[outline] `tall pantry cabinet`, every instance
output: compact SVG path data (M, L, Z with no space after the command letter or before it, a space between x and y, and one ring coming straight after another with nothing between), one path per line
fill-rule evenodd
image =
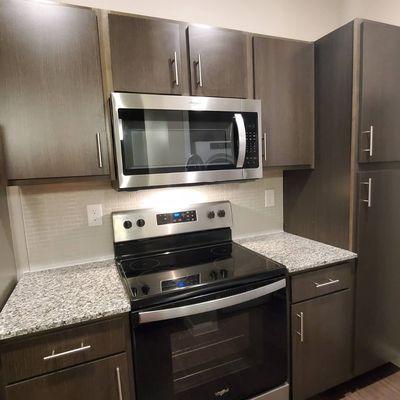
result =
M355 345L354 374L358 375L390 361L398 359L400 352L400 320L397 316L396 308L400 301L400 271L398 264L400 257L400 215L398 207L400 198L400 27L363 20L356 20L321 38L315 44L316 96L316 131L315 144L316 150L315 169L311 171L284 171L284 218L286 231L355 251L359 255L356 280Z

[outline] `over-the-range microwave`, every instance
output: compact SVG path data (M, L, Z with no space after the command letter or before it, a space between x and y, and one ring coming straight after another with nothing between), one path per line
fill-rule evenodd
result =
M262 178L261 125L261 104L260 100L217 98L123 93L112 93L111 100L114 145L115 173L114 187L119 190L134 190L152 187L206 183Z

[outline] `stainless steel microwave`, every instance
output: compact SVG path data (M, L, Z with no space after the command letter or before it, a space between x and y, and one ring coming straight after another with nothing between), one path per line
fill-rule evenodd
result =
M261 102L257 100L158 95L123 93L112 93L111 99L116 177L114 187L119 190L124 190L176 185L185 185L262 178L261 133Z

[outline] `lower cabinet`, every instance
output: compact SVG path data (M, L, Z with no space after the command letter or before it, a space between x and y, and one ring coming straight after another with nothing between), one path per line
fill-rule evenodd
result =
M350 379L352 375L353 341L353 314L354 302L352 282L348 288L314 298L291 305L292 347L292 400L303 400L344 382ZM337 281L333 273L333 278L325 280L328 283ZM323 283L313 280L314 285L325 285ZM348 268L349 275L353 270L346 265L341 268ZM322 270L325 276L328 269ZM321 286L325 289L330 286ZM302 279L308 274L303 274Z
M128 362L126 354L120 354L96 361L63 370L7 386L6 391L6 400L70 400L74 399L97 400L121 400L130 399L129 386Z

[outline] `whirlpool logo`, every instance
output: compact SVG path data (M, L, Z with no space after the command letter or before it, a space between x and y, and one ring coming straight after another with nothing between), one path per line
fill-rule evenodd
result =
M215 397L219 397L219 398L225 395L225 394L229 393L230 389L229 388L225 388L219 391L214 393L215 395Z

